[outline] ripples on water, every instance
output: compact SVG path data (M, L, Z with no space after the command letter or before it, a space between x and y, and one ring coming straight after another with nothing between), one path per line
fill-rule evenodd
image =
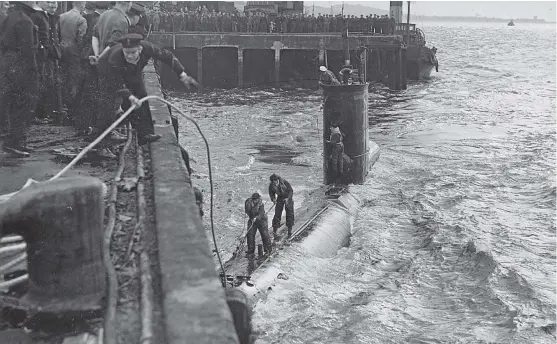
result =
M430 42L439 48L440 71L428 82L410 84L408 91L391 93L383 88L373 88L370 99L370 135L383 149L366 185L352 187L365 202L354 227L352 243L331 259L307 259L290 272L290 279L275 289L267 300L257 305L255 319L262 343L555 343L555 193L555 27L541 25L515 26L465 24L459 25L437 25L423 28ZM320 100L318 92L300 90L280 93L250 90L221 92L184 102L210 133L216 168L219 242L227 253L242 223L241 203L256 188L265 195L268 174L275 171L285 175L301 195L321 182L321 148L315 122ZM202 151L191 154L198 160L198 184L205 185ZM273 160L261 145L270 144L287 148ZM187 127L181 140L191 148L202 147L190 135Z

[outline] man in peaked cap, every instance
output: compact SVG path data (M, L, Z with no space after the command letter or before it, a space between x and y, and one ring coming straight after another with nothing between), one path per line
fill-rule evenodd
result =
M130 19L130 24L129 33L134 33L141 34L145 39L147 28L145 24L145 6L140 3L132 2L132 6L128 12L128 16Z
M113 115L117 107L116 96L115 92L125 86L134 96L122 100L122 109L126 111L131 105L131 101L135 102L147 95L142 74L143 69L151 58L161 61L171 67L178 75L183 84L188 88L192 85L198 86L197 82L185 72L184 67L174 55L169 51L144 40L142 35L131 33L121 37L118 44L113 47L99 59L98 67L102 109L96 129L105 130L114 120ZM156 141L161 137L155 134L148 102L143 102L140 108L135 110L135 116L132 116L132 123L137 130L140 144Z

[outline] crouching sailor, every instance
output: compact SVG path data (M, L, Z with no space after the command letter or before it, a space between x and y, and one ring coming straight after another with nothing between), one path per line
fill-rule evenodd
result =
M283 210L285 207L286 213L286 223L288 230L288 236L290 237L293 224L294 224L294 211L293 190L289 182L274 173L270 177L269 194L271 201L276 204L275 213L274 217L272 221L273 233L276 237L278 229L280 225Z
M109 126L113 120L112 115L116 109L112 97L124 84L138 100L147 96L142 74L143 69L151 58L158 60L168 65L178 74L181 81L188 88L192 85L198 86L197 82L184 71L184 67L171 52L144 40L142 35L132 33L121 37L118 44L114 46L100 57L98 63L99 79L102 103L109 108L103 110L102 120L105 128ZM158 140L160 135L155 134L149 104L146 100L140 108L135 110L135 116L131 119L138 132L139 145ZM128 99L122 99L122 109L126 110L132 105Z
M245 212L249 218L248 224L247 240L248 250L247 252L248 256L253 256L255 251L255 237L257 230L260 233L264 248L266 254L271 252L271 243L268 231L268 219L260 196L258 193L254 193L250 198L246 199L245 204Z

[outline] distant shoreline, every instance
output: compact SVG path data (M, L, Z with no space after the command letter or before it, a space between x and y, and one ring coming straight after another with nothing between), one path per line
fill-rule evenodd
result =
M411 21L444 21L467 22L496 22L507 23L512 19L510 18L505 19L503 18L461 16L433 16L416 14L410 13ZM344 14L358 16L362 15L366 16L370 14L385 15L389 11L360 5L351 5L347 3L344 9ZM305 12L309 14L314 13L315 17L319 13L335 15L341 13L342 6L338 5L335 5L331 7L313 6L308 6L304 6ZM549 22L544 19L522 18L512 18L514 22L519 23L553 24L556 22ZM403 13L404 23L406 20L406 13Z
M462 17L440 16L412 15L411 13L411 21L421 20L422 21L446 21L469 22L508 22L512 19L493 18L483 17ZM513 23L524 23L547 24L555 24L555 22L549 22L542 19L534 19L520 18L514 19L513 17Z

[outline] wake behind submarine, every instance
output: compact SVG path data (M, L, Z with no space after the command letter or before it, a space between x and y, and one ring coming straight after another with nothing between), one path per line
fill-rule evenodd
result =
M221 274L229 288L229 293L243 296L234 298L237 306L241 299L251 308L281 281L288 278L283 271L283 267L295 265L300 256L329 257L335 255L339 248L346 246L350 240L352 225L360 205L360 200L350 192L349 184L364 184L369 171L379 156L379 146L369 139L368 124L368 84L366 80L365 62L363 71L358 71L351 66L348 48L346 48L345 65L340 73L342 81L337 85L321 85L323 90L323 186L310 194L296 211L296 218L291 237L282 236L270 253L264 256L261 249L257 258L244 257L241 246L225 264L225 274ZM340 175L332 164L331 158L334 149L328 139L332 129L343 133L344 152L342 154L343 166ZM364 47L360 52L360 59L365 61L367 53ZM284 225L277 231L283 234L286 230Z

